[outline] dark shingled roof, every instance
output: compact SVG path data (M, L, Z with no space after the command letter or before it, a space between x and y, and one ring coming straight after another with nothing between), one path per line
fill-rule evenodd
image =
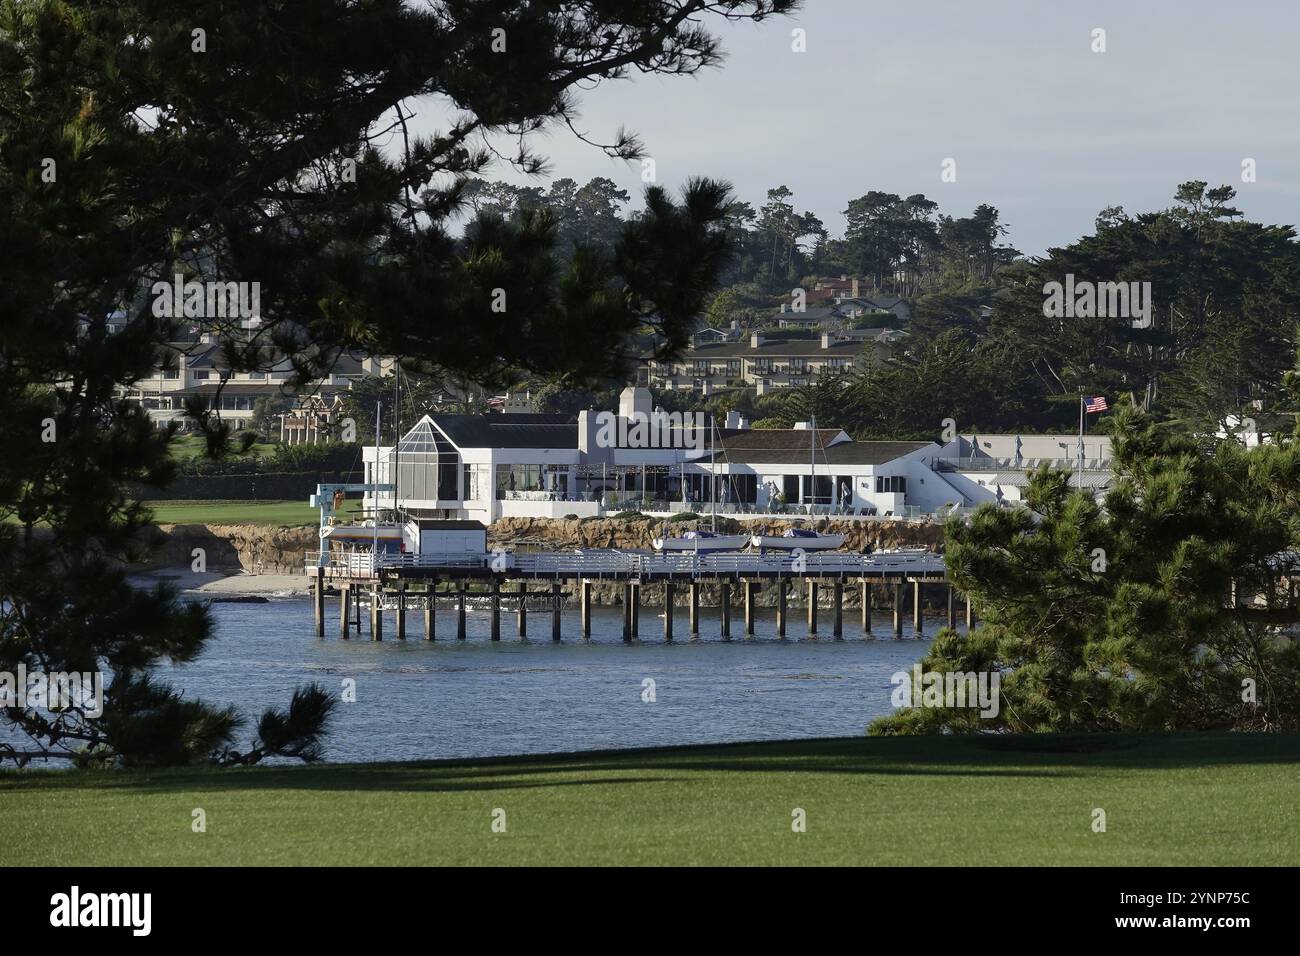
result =
M722 445L726 450L775 450L798 449L809 450L813 443L812 429L719 429ZM841 434L841 429L816 429L817 436L816 443L819 449L823 447L832 447L831 443Z
M574 416L555 414L504 413L485 415L431 415L433 423L458 447L524 448L553 448L576 449L578 445L577 420Z
M865 441L861 442L844 442L817 449L815 460L817 465L875 465L889 462L931 445L929 441ZM738 463L775 464L807 464L813 457L811 450L806 444L803 448L774 449L729 447L726 451L719 450L716 460Z

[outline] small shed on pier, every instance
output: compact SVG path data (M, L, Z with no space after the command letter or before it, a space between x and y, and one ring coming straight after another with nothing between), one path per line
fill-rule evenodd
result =
M409 518L404 526L404 543L406 552L417 554L470 554L481 555L486 553L486 527L478 521L468 520Z

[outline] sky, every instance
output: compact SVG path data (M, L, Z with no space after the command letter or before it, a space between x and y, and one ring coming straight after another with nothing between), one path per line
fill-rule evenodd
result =
M640 135L661 184L674 189L693 174L727 179L740 197L759 208L768 189L783 184L793 190L796 210L816 212L834 237L842 235L847 201L874 189L904 195L924 193L950 215L967 215L981 202L999 208L1013 246L1032 256L1091 233L1099 210L1120 204L1131 214L1169 207L1176 184L1193 178L1237 188L1236 206L1254 221L1300 223L1300 4L1290 0L1036 0L808 0L794 17L738 25L706 17L727 52L723 66L688 77L632 76L581 94L579 130L604 143L623 125ZM553 177L608 177L638 198L642 167L614 160L560 128L533 141L551 159L551 176L535 181L498 166L491 177L543 185ZM412 125L427 132L442 118L430 107ZM1255 160L1256 182L1242 182L1242 162ZM940 178L945 159L955 160L956 182ZM795 28L805 31L806 52L793 51ZM1093 52L1095 29L1105 30L1105 52Z

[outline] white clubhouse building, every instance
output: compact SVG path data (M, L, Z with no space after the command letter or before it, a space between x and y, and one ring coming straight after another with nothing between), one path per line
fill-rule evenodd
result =
M365 483L389 485L397 474L396 491L379 494L379 509L398 507L410 516L475 520L488 524L502 517L592 517L634 509L649 513L808 514L890 517L919 516L991 501L1018 501L1026 480L1020 466L1031 469L1041 457L1077 466L1077 436L962 436L945 446L933 441L853 441L842 430L814 428L803 422L790 429L753 429L733 411L726 421L664 431L677 439L657 448L635 440L636 430L607 428L615 413L584 411L575 416L539 414L424 415L397 445L364 448ZM630 387L622 393L617 417L628 422L671 418L652 408L648 390ZM1085 439L1087 486L1103 487L1108 479L1109 446L1104 439Z

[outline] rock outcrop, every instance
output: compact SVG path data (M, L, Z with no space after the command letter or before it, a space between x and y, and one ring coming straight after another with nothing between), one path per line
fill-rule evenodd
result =
M687 530L709 529L710 519L669 522L648 517L579 519L502 518L489 528L489 546L515 548L522 547L564 550L578 548L651 548L652 539L665 533L676 536ZM906 547L924 547L942 551L943 525L929 522L876 521L821 519L816 530L846 535L845 547L856 552ZM732 534L741 532L779 534L791 526L804 527L808 524L775 517L769 520L739 521L719 516L717 524L719 532Z

